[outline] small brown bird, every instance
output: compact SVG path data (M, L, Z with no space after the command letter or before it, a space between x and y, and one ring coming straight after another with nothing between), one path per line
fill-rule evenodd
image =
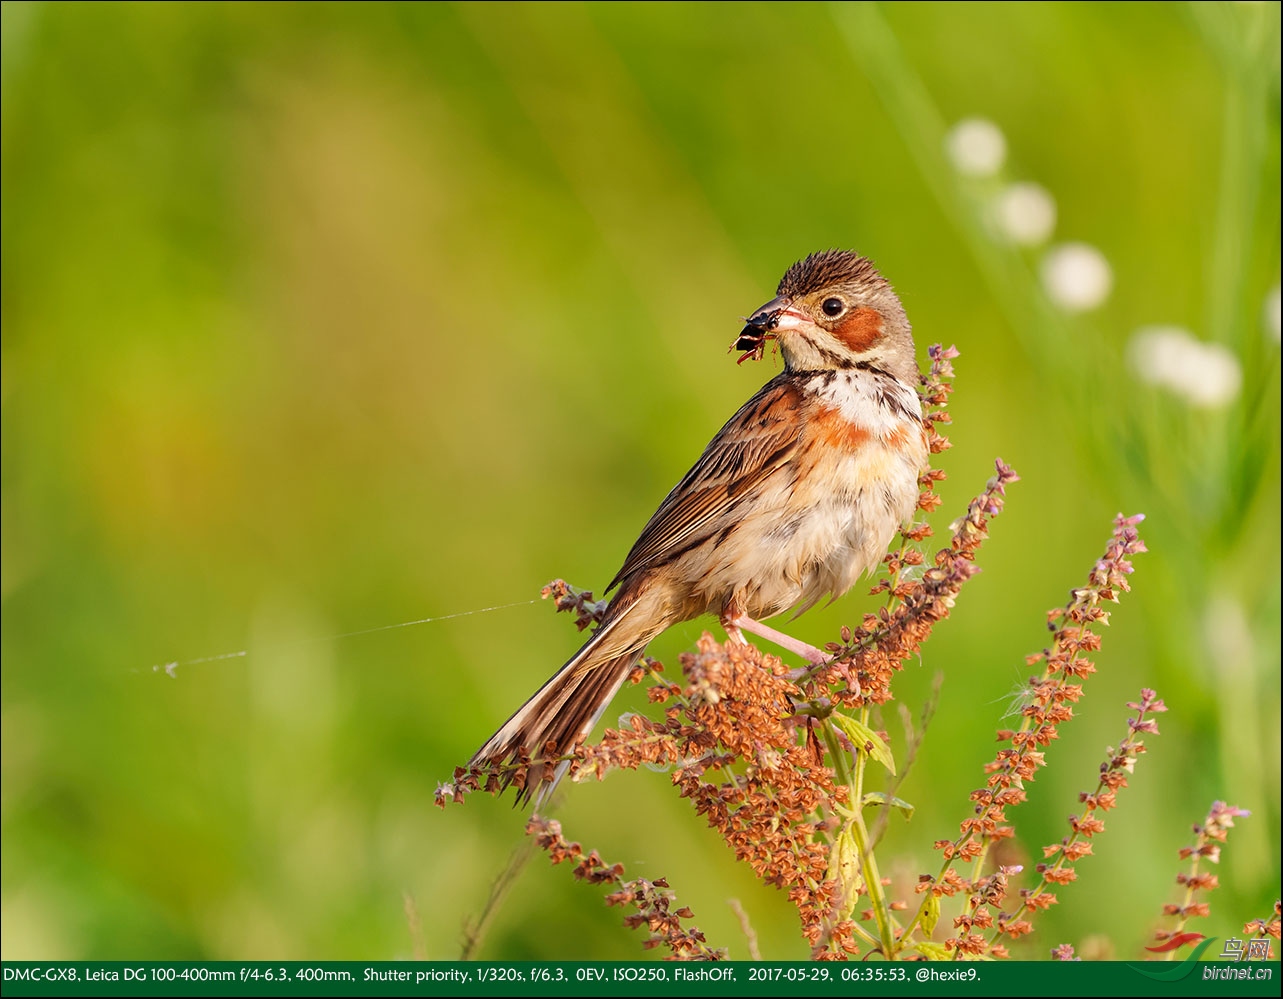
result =
M586 738L652 639L671 625L708 613L717 615L731 640L741 641L745 630L818 664L825 654L760 622L793 607L799 614L824 597L838 598L881 559L897 529L916 508L919 475L927 464L928 446L917 390L918 371L910 325L894 290L867 259L850 252L831 250L810 255L785 271L775 298L751 314L735 346L759 358L767 341L777 342L785 367L732 417L651 517L607 590L619 587L593 636L474 754L472 767L522 760L537 762L566 755ZM547 795L565 770L564 763L550 781L533 765L518 800Z

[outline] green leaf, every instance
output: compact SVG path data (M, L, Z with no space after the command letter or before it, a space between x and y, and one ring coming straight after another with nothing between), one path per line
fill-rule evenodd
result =
M872 728L850 717L835 711L830 718L847 736L858 751L862 751L868 754L870 758L880 763L894 776L896 772L894 757L888 744Z
M941 905L939 897L929 891L922 919L922 924L925 934L929 936L933 933L941 913Z
M929 941L925 941L916 945L913 949L932 961L953 961L953 954L944 944Z
M885 792L875 791L866 793L862 799L862 807L866 807L871 804L888 805L897 809L903 814L906 820L911 820L915 810L915 806L897 797L890 796Z
M853 829L848 824L838 835L831 850L828 877L839 882L843 890L842 916L847 919L854 909L863 883L861 873L861 860Z

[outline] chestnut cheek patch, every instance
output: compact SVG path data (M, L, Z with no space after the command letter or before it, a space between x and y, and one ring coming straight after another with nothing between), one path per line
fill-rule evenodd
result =
M876 309L865 307L853 310L834 330L834 335L850 350L858 353L867 351L882 338L884 331L883 317Z

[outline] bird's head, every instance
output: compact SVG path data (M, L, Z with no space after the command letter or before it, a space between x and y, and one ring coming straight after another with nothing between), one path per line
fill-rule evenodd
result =
M767 340L777 341L787 370L800 371L848 368L863 363L885 370L911 386L917 382L918 372L910 324L896 293L868 259L844 250L828 250L815 253L789 267L779 284L776 297L751 314L734 347L757 357Z

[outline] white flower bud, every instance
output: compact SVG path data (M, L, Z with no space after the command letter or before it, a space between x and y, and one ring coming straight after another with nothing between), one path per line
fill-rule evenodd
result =
M1061 308L1071 312L1089 311L1105 302L1112 288L1113 278L1112 270L1102 253L1094 247L1084 243L1066 243L1052 248L1044 255L1041 271L1044 288L1050 299Z
M1003 133L993 122L979 118L968 118L957 123L948 133L945 140L947 155L957 171L965 176L984 177L994 175L1002 168L1006 154L1006 142Z
M1044 243L1051 235L1054 230L1057 214L1055 201L1047 190L1035 183L1023 182L1009 185L995 198L992 208L995 223L999 231L1008 239L1017 245L1034 246Z
M1222 344L1202 342L1186 329L1176 326L1152 326L1141 328L1134 333L1128 345L1127 356L1129 365L1141 380L1164 387L1182 398L1192 407L1210 409L1221 408L1233 400L1239 393L1242 383L1242 369L1238 358Z

